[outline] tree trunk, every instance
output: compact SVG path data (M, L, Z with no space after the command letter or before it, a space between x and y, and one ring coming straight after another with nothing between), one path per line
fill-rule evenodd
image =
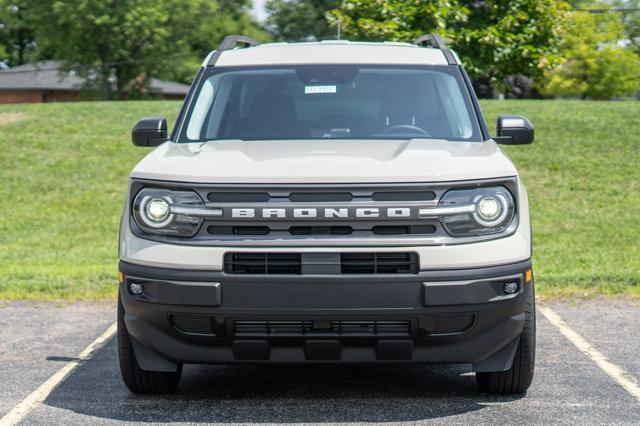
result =
M17 38L16 42L18 50L17 61L17 65L21 65L25 63L25 59L26 41L24 35L24 30L25 29L21 28L16 31Z
M115 74L117 81L117 93L119 98L122 99L127 96L127 85L133 78L131 73L131 69L132 65L126 64L121 65L117 65L115 68Z
M113 94L112 85L110 81L111 74L111 70L108 63L103 63L100 68L100 77L101 81L100 82L102 87L104 99L109 100L113 100Z

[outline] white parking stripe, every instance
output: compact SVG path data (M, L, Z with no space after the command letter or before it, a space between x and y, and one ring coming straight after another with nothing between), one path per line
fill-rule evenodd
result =
M581 351L591 358L603 371L619 383L626 391L639 400L640 400L640 385L634 377L612 362L604 355L593 347L585 338L570 328L558 314L548 307L538 306L538 310L544 315L546 319L559 329L561 333Z
M44 401L48 397L58 384L62 382L78 365L87 360L106 343L106 341L114 335L116 331L116 323L113 323L107 330L98 337L81 352L76 359L67 363L59 370L24 399L3 417L0 420L0 425L15 425L23 419L33 407Z

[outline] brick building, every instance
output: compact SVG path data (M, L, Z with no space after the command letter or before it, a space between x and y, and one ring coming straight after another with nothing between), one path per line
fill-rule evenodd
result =
M60 63L54 61L44 61L33 64L27 64L0 71L0 104L13 103L27 103L73 101L82 100L81 92L85 84L85 79L76 75L73 71L62 71ZM150 93L164 99L183 99L190 87L184 84L151 78L148 83Z

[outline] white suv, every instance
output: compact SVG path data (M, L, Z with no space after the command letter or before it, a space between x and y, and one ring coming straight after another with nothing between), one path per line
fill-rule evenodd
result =
M490 136L469 79L456 54L445 47L439 36L427 35L410 44L333 41L292 44L259 44L244 36L230 36L202 63L169 138L165 118L145 117L133 128L134 145L158 146L133 169L121 224L118 313L120 364L124 382L134 393L170 392L179 382L183 363L470 363L483 392L510 394L525 392L533 378L535 345L534 289L531 262L531 231L527 194L516 169L497 144L529 144L534 138L530 121L517 115L499 117L496 138Z

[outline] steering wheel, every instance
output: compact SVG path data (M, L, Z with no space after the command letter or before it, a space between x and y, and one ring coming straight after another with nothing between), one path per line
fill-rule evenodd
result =
M394 125L387 128L379 134L383 135L394 134L399 134L403 135L406 134L411 135L413 134L426 136L430 137L431 136L428 132L421 128L413 125L405 124L401 124L397 125Z

